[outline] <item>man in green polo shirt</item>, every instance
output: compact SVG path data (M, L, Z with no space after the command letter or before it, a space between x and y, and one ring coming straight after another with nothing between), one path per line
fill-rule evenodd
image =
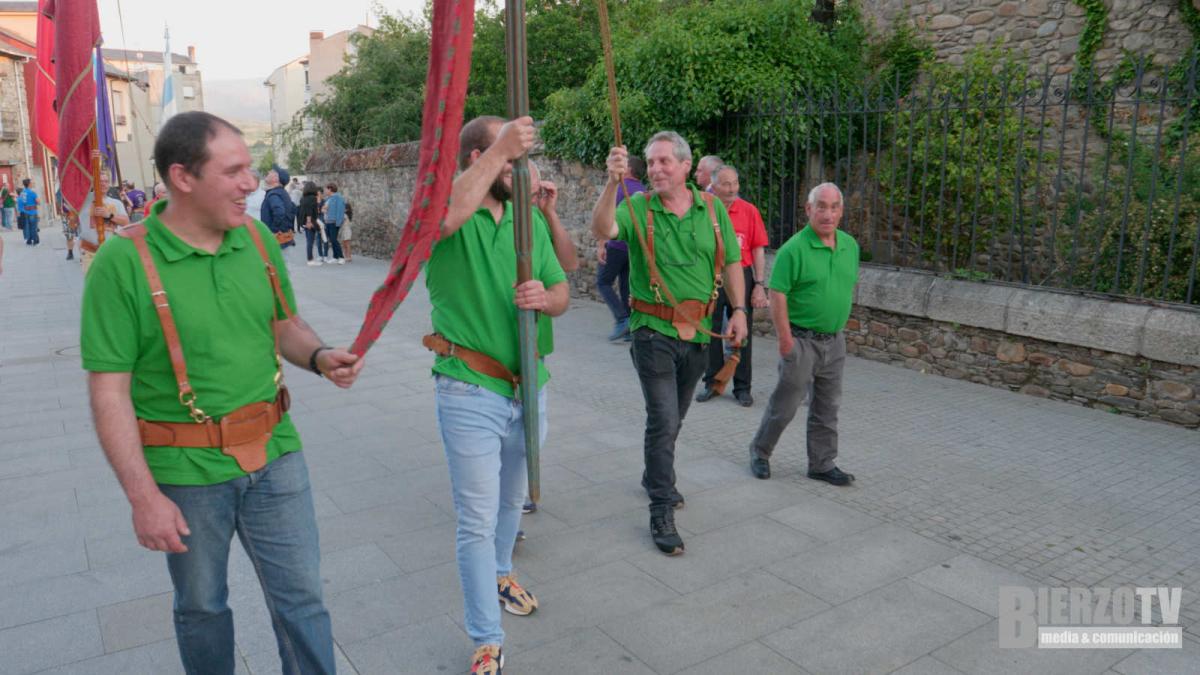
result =
M719 227L724 250L723 283L729 297L735 298L728 327L738 345L747 332L740 253L733 228L723 203L686 182L692 163L690 146L679 134L667 130L653 135L644 150L652 192L632 195L617 209L616 193L628 171L628 155L624 146L611 149L607 162L608 180L593 210L592 232L601 242L614 238L628 243L630 262L632 357L642 387L646 409L643 484L650 498L650 533L658 549L669 556L685 552L674 521L674 508L682 507L683 499L676 489L674 466L675 444L695 388L705 368L713 301L718 243L713 223ZM651 287L649 260L638 233L648 237L647 217L653 217L652 249L662 284L678 302L708 307L707 311L692 307L690 317L703 313L698 330L669 305L666 292Z
M284 673L333 673L335 668L330 620L323 603L316 521L300 438L287 414L279 415L276 344L282 357L348 388L354 381L364 361L344 350L328 348L298 315L273 323L291 310L281 307L249 227L258 229L288 308L296 305L280 250L265 225L245 218L245 197L254 187L247 147L238 128L206 112L187 112L172 117L159 133L154 150L156 167L170 188L171 200L160 200L144 222L146 251L154 265L145 266L133 234L109 237L96 253L85 282L81 328L82 364L88 372L92 409L99 441L131 505L135 534L142 547L165 552L175 591L174 626L185 672L232 674L235 669L234 634L226 581L231 539L235 531L258 572L274 626ZM250 467L218 447L185 446L180 436L197 432L234 451L249 445L257 448ZM272 412L238 428L255 432L249 437L232 432L240 414L269 407ZM156 307L168 303L178 337L166 338ZM148 271L157 270L165 295L152 294ZM182 360L169 352L169 344L181 346ZM147 434L168 428L167 437ZM195 397L184 396L185 384Z
M793 236L778 250L768 286L771 290L770 305L781 357L780 376L750 449L752 473L759 479L770 478L769 459L780 437L811 390L807 429L808 477L842 487L850 484L855 477L837 467L837 420L846 350L843 328L849 318L859 266L859 247L852 236L838 228L844 210L841 190L833 183L823 183L810 191L805 208L809 224Z
M499 675L502 665L501 609L515 615L528 615L539 607L536 598L517 583L512 568L512 556L527 488L523 407L511 378L536 382L542 438L546 431L545 386L550 374L540 359L537 373L520 373L517 309L535 310L552 317L561 315L568 308L569 296L565 273L556 256L548 225L536 211L532 231L532 280L517 285L512 202L512 162L525 154L534 141L533 121L527 116L506 123L502 118L487 116L468 121L461 130L458 162L462 172L454 181L447 216L426 268L434 334L425 340L439 355L434 364L437 415L451 480L457 520L456 555L464 597L465 629L475 646L470 673L477 675ZM548 320L539 324L539 354L544 357L551 347Z

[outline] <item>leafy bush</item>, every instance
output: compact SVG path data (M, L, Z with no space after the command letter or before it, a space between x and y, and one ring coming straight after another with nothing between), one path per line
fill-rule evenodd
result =
M765 97L780 98L802 91L817 99L830 95L837 82L859 82L866 72L866 31L853 7L844 8L828 32L811 20L812 0L770 0L748 3L737 0L715 0L680 4L674 11L660 14L652 21L614 35L614 56L625 141L635 149L657 130L674 129L685 136L698 154L721 152L722 125L727 115L752 108ZM564 89L550 95L543 135L549 153L598 165L606 155L612 139L607 97L607 85L602 62L595 63L582 87ZM801 132L805 129L771 128L770 133Z
M963 65L935 64L929 69L927 81L892 114L880 179L882 193L903 221L908 244L943 269L970 267L975 254L994 251L995 245L1020 246L1042 223L1043 189L1049 181L1046 167L1054 165L1051 153L1043 152L1041 174L1036 171L1039 134L1045 133L1034 114L1022 118L1015 104L1019 97L1042 95L1027 91L1026 63L999 47L983 46L967 54ZM1019 174L1022 200L1015 198Z

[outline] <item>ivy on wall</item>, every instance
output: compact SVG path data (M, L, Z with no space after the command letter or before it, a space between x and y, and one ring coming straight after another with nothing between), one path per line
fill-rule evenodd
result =
M1085 23L1080 38L1080 43L1076 58L1080 76L1076 81L1078 87L1086 88L1089 81L1095 79L1096 75L1094 62L1095 56L1101 45L1107 30L1108 8L1102 0L1073 0L1074 3L1085 11ZM1182 0L1186 4L1190 4L1190 0Z

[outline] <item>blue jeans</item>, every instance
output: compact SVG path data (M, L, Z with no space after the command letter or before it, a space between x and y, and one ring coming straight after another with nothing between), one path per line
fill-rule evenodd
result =
M332 251L332 256L335 260L343 258L343 252L338 237L338 233L340 229L340 225L326 222L325 229L329 240L327 245Z
M11 229L13 225L14 213L14 208L10 207L5 208L0 208L0 225L5 229Z
M503 643L503 636L496 578L512 572L512 554L527 489L527 481L523 411L520 400L499 395L477 385L439 375L436 379L437 416L448 463L457 518L456 554L464 599L466 631L476 645ZM544 387L538 395L540 438L544 440L546 433L546 391Z
M26 213L24 216L24 230L26 243L35 244L40 244L38 221L38 214L34 213Z
M208 486L159 485L164 494L179 506L192 534L182 539L190 551L166 556L175 591L174 624L182 663L188 675L231 674L235 672L234 622L228 603L227 571L232 535L237 534L259 577L275 632L284 674L335 673L331 620L323 603L319 559L318 535L306 464L300 451L283 455L262 469L247 476Z
M606 263L599 266L597 276L597 286L598 290L613 316L615 321L627 320L630 316L629 295L629 266L627 249L615 247L606 242ZM619 298L613 287L614 280L617 284L620 292Z
M323 259L326 255L326 245L321 238L319 231L314 228L313 229L303 228L306 238L307 258L308 262L313 260L313 247L315 242L317 249L318 257Z

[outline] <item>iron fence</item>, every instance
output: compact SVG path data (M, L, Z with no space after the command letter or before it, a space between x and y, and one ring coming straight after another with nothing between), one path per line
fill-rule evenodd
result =
M845 194L844 228L859 240L864 260L932 271L969 279L990 279L1200 306L1197 284L1200 226L1200 98L1196 96L1197 61L1153 71L1147 61L1128 62L1114 73L1085 81L1048 70L1034 75L1018 64L993 65L985 70L967 68L906 86L898 78L853 89L837 87L821 96L791 93L762 98L754 108L726 118L717 133L720 152L741 174L742 195L761 209L775 248L804 225L807 190L824 180L837 183Z

